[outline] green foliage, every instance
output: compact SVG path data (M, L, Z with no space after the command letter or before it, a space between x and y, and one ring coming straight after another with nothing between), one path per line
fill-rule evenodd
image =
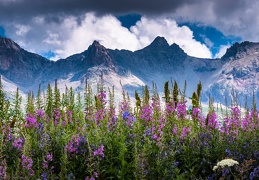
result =
M34 100L34 96L33 92L29 91L27 97L26 110L26 114L34 114L35 110Z
M169 85L169 81L165 82L164 88L164 92L165 102L168 103L170 102L170 94Z
M200 100L202 88L202 85L200 81L197 86L197 96L199 100Z
M144 88L143 99L143 105L149 105L150 96L148 87L146 84Z
M197 108L199 106L199 102L198 95L197 96L196 92L193 92L192 96L191 100L192 98L192 104L193 108Z
M15 95L13 99L13 101L11 105L13 106L12 112L11 113L13 118L17 119L19 121L23 119L23 114L21 106L22 101L22 97L20 95L19 90L17 87Z
M136 90L135 92L135 96L136 104L136 108L140 108L141 104L141 100L138 93L137 92Z
M36 108L37 110L42 109L43 105L43 103L41 95L41 85L40 83L38 89L37 93Z
M178 85L176 81L174 81L173 92L173 99L176 107L177 103L178 105L178 100L179 90Z
M52 89L50 85L51 84L48 84L47 89L47 90L46 105L45 110L48 116L51 117L52 117L53 111L53 98Z
M186 95L187 83L186 79L184 82L184 86L183 91L181 94L181 103L184 103Z
M60 107L61 103L60 92L58 88L57 79L55 81L54 92L53 107L55 109Z

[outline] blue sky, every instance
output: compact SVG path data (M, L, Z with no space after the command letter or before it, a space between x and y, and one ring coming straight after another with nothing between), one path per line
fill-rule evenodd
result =
M5 37L5 32L4 28L0 26L0 36Z
M62 2L54 0L34 1L36 0L4 0L0 2L0 35L10 38L16 42L23 48L29 51L37 53L53 60L61 58L65 58L73 54L82 52L88 48L94 40L98 40L106 47L112 49L128 49L134 51L142 48L150 44L156 36L162 36L166 38L169 44L176 43L188 54L192 56L204 58L210 58L221 57L230 46L235 42L248 41L259 42L259 16L257 15L259 10L259 3L255 0L236 0L234 4L232 0L200 0L196 1L182 0L175 1L161 0L125 0L122 4L120 0L113 0L113 3L101 0L63 0Z

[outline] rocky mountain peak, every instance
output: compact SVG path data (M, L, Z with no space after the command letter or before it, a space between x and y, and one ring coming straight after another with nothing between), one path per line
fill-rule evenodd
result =
M20 50L20 46L10 39L8 38L4 38L0 36L0 52L5 51L8 49L9 50L16 50L14 51Z
M228 48L225 54L222 58L223 60L232 59L238 59L251 55L257 54L259 51L259 43L255 43L247 41L245 41L241 43L237 43L233 44L230 48Z
M167 41L164 37L157 36L154 40L149 46L155 48L168 48L169 46L168 42Z
M95 40L89 47L87 50L88 58L91 62L89 63L92 65L99 65L103 64L107 66L112 66L112 60L107 49L103 46L97 41Z
M174 43L170 46L172 50L176 55L181 56L187 56L187 55L182 48L178 45Z

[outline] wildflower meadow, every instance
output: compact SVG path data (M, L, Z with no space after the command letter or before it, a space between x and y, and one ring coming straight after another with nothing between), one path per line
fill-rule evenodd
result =
M202 86L200 82L190 99L185 97L186 85L181 92L176 82L172 83L172 88L169 87L169 82L165 83L163 96L159 95L155 83L152 88L143 87L143 92L135 92L135 99L130 99L126 91L122 88L121 102L115 102L114 89L105 87L102 83L97 85L97 92L93 93L91 86L86 81L84 94L75 93L71 87L61 94L56 81L54 89L49 85L46 92L41 92L40 86L37 94L29 92L24 107L18 89L11 99L0 85L0 179L13 179L68 180L137 179L160 180L173 179L248 179L252 180L259 179L259 115L254 103L252 108L242 108L233 100L232 106L227 109L223 108L215 108L210 100L208 113L203 112L200 101ZM191 102L191 108L187 108L187 100ZM224 117L219 118L218 114Z

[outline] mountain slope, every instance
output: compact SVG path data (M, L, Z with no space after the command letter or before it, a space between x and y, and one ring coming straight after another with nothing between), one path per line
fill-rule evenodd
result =
M179 88L183 88L185 79L187 82L187 95L191 96L192 92L196 90L197 83L201 81L203 85L203 93L202 100L207 101L209 96L214 97L215 101L225 103L225 97L231 99L232 87L240 96L240 101L244 100L247 95L251 102L252 92L257 90L259 86L259 43L244 42L235 44L227 50L226 54L220 59L203 59L188 56L177 44L169 45L164 37L157 37L149 46L134 52L126 50L114 50L108 49L101 45L98 41L94 41L84 52L73 55L65 59L61 59L55 62L50 61L36 54L30 53L21 48L10 39L0 37L0 73L9 82L18 86L22 91L26 92L30 90L36 91L40 83L45 89L48 83L53 84L56 78L58 81L58 85L64 90L66 85L68 87L72 86L76 91L82 91L84 87L84 80L86 79L95 86L102 75L105 83L109 86L114 85L116 90L120 92L121 88L121 83L132 95L135 89L140 90L145 83L151 87L153 80L163 93L163 86L166 81L174 80L178 82ZM255 95L259 98L259 92Z
M16 84L23 90L25 91L38 82L45 70L46 69L50 68L54 63L36 54L28 52L24 50L18 45L11 40L7 38L2 38L0 35L0 74L1 74L6 78Z

